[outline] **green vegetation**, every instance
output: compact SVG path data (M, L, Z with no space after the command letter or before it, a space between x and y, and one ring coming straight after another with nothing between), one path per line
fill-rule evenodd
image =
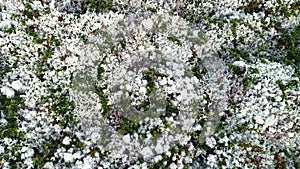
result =
M250 84L257 84L257 79L254 77L245 77L243 80L244 91L245 90L247 90L250 86Z
M5 33L10 34L15 33L16 28L15 27L12 23L11 26L11 27L2 31Z
M251 14L255 12L263 12L267 15L265 16L272 15L276 15L274 16L282 15L287 18L292 16L296 16L298 11L300 10L300 4L299 2L295 2L291 4L291 7L286 6L288 5L283 4L283 1L276 1L281 5L276 6L275 9L271 8L267 8L264 2L260 0L251 0L250 2L249 0L245 6L241 6L240 9L243 9L245 13L249 13Z
M174 161L172 160L174 156L177 160L178 159L182 158L180 156L181 152L183 152L187 155L189 155L190 154L187 147L178 143L178 144L174 146L169 149L169 152L171 152L171 155L169 156L164 153L160 156L162 156L162 159L155 163L152 163L147 166L147 168L152 169L164 168L168 168ZM188 168L188 164L185 164L184 168Z
M49 109L54 113L52 117L54 121L52 123L53 125L58 124L62 127L73 127L77 125L77 122L74 116L73 111L75 107L75 103L69 99L69 96L65 94L62 94L62 89L63 88L59 87L55 89L49 89L50 95L48 96L44 96L41 98L41 102L44 103L52 103L50 107L49 105Z
M259 74L259 70L257 68L253 68L251 71L251 74Z
M286 31L284 32L278 41L278 43L277 47L279 48L284 47L287 51L287 55L284 59L283 61L289 64L296 64L299 68L300 66L300 40L299 42L300 36L300 25L298 25L292 32Z
M45 49L41 56L39 61L38 62L36 66L36 74L38 78L42 81L46 80L44 78L44 72L51 69L51 66L47 64L47 60L52 57L52 51L48 49Z
M286 91L295 87L299 84L299 81L293 80L289 81L289 82L285 84L281 81L280 80L276 81L276 85L277 83L278 85L281 90L283 94L281 97L284 99L288 98L287 97Z
M192 50L192 54L191 57L189 57L187 62L191 65L191 74L188 72L188 73L191 78L191 75L192 75L196 77L197 79L201 80L204 75L208 72L206 68L204 67L199 66L201 65L203 61L199 58L195 57L198 56L195 51Z
M147 7L147 10L154 13L157 12L157 9L153 7Z
M166 103L166 107L165 112L166 110L164 117L164 118L166 117L177 116L179 114L179 110L178 107L173 104L172 101L175 94L171 94L171 95L168 94L167 102Z
M109 100L103 91L107 89L107 84L101 85L103 86L97 85L95 83L95 88L96 92L100 99L103 111L102 110L102 114L105 118L106 117L109 115L111 105L108 104ZM108 57L104 57L100 63L97 69L97 78L100 82L102 80L102 76L105 71L103 67L101 66L106 63L106 58Z
M117 128L117 130L119 133L124 135L129 134L133 135L133 134L137 132L137 131L140 127L140 124L123 116L121 116L121 118L123 121L124 122L120 125L121 126Z
M151 68L147 71L143 71L142 74L142 78L147 81L147 85L146 87L147 91L146 94L148 95L154 91L156 90L156 88L155 81L156 81L158 77L167 77L167 75L160 73L154 69L151 69Z
M229 55L236 60L240 60L243 59L249 61L250 61L250 57L248 52L241 48L237 48L239 47L235 48L227 48L227 52L229 52Z
M84 0L82 3L83 6L87 6L89 11L89 12L93 12L100 13L106 10L112 10L113 8L113 0Z
M232 70L233 70L233 73L237 75L241 75L245 73L245 69L241 68L238 66L236 66L232 64L231 63L228 67Z
M100 98L101 103L103 111L102 110L102 114L105 118L106 117L109 115L110 107L111 105L108 104L109 100L104 93L103 90L107 89L107 85L102 86L104 87L96 86L95 85L95 89L97 93Z
M81 35L80 38L84 43L85 44L89 43L88 42L88 40L85 35Z
M231 20L231 29L233 37L236 38L237 36L237 31L238 19L233 19L235 20Z
M182 43L177 37L173 36L169 36L167 37L168 39L169 40L175 43L180 46L182 46Z
M17 139L20 140L24 140L24 133L18 131L18 119L20 118L19 111L23 106L25 106L24 100L22 97L22 93L15 91L15 94L13 98L8 98L3 95L1 96L0 94L0 108L1 112L0 117L4 119L5 119L6 123L0 125L0 139L7 138ZM2 115L3 112L3 117Z
M199 68L201 67L195 66L192 67L192 72L194 76L196 76L199 80L202 79L203 76L207 73L207 69L205 67L202 69Z
M18 141L11 146L10 152L0 155L0 161L6 161L10 162L12 168L20 168L21 154L20 155L21 143L25 138L25 132L19 131L18 122L21 118L19 111L24 105L24 100L20 92L15 91L15 96L10 98L0 95L0 104L1 116L6 122L0 125L0 139L10 138ZM78 125L73 112L75 106L74 102L70 100L68 94L63 94L61 87L49 89L49 96L42 96L41 103L52 103L48 108L53 114L53 120L52 125L58 124L61 128L73 128ZM287 55L279 61L289 64L296 65L298 74L300 78L300 51L299 47L300 31L300 24L292 32L282 30L280 23L273 21L268 25L264 22L264 18L261 19L267 30L273 26L278 32L283 31L279 38L277 48L279 49L283 48L287 51ZM38 44L47 43L47 49L40 49L39 54L40 58L36 66L36 74L41 81L45 80L43 76L46 71L53 68L47 64L48 59L51 58L54 48L61 44L61 40L54 36L48 37L40 37L37 31L38 25L32 25L24 28L26 33L33 38L33 42ZM62 147L67 148L71 146L62 145L61 138L51 137L35 147L34 148L34 168L42 168L46 162L50 161L57 149ZM264 11L267 16L273 13L281 13L286 17L295 16L299 10L300 2L295 2L289 7L283 4L277 6L274 10L265 8L264 4L260 1L249 1L243 8L246 13L251 13ZM237 33L239 24L243 24L262 37L262 32L257 30L248 23L236 19L231 21L231 31L234 38L234 48L230 48L226 49L230 56L237 60L245 60L250 61L250 56L248 52L242 48L238 47L238 42L244 43L244 36L237 39ZM43 11L33 10L29 3L25 3L25 9L18 14L12 14L12 18L19 18L24 26L29 19L38 19L41 14L50 14L50 7L45 7ZM154 164L150 164L149 168L167 167L173 162L172 157L181 158L177 155L184 150L188 154L187 148L182 145L177 145L170 149L171 156L162 153L162 160ZM83 3L88 6L89 11L102 12L106 10L114 10L114 4L112 0L84 0ZM171 102L178 94L167 95L165 114L160 117L166 129L171 126L165 118L178 115L180 109ZM147 90L146 94L149 95L157 89L155 82L158 77L167 77L164 75L160 74L154 70L143 71L143 79L147 81ZM133 134L137 132L141 125L133 120L121 116L123 123L116 130L122 134ZM94 85L101 102L103 110L102 115L107 117L111 108L107 96L104 91L107 89L107 85L99 86ZM208 103L198 112L199 124L203 127L208 119L202 117L209 113L209 104L210 100L208 95L202 96ZM286 91L299 85L299 81L292 80L286 83L279 81L276 82L283 93L283 98L287 98ZM231 141L230 147L238 144L243 149L251 148L251 152L264 153L264 148L246 142L238 143ZM80 139L68 132L62 132L60 136L69 136L72 138L71 145L76 147L82 150L85 145ZM276 168L286 168L288 165L288 161L278 153L273 156L276 163ZM199 80L207 73L206 67L201 68L195 65L191 67L192 75L196 76ZM119 45L122 49L126 49L126 42L124 37L119 37L116 46L111 45L111 52L116 52ZM16 63L12 66L2 66L5 62L0 57L1 63L0 80L8 72L18 64ZM190 19L193 23L200 17L187 10L180 14ZM254 51L254 56L260 56L259 54L270 49L271 45L267 44L259 47ZM216 23L220 25L229 21L221 18L202 17L212 23ZM244 77L243 84L245 89L249 88L251 83L256 83L256 79L251 77ZM97 80L101 80L105 71L101 65L106 63L104 58L98 68ZM143 100L139 106L144 111L148 111L151 104L149 100ZM235 74L241 75L246 71L235 65L229 65ZM153 128L149 129L152 136L156 136L161 134L161 130L157 125ZM16 26L12 24L8 29L2 30L5 34L9 34L16 33ZM90 148L89 156L95 157L96 153L101 153L100 147ZM172 36L166 38L180 46L183 44L178 37ZM245 124L241 125L237 125L237 130L242 132L249 131L248 125ZM227 123L218 123L217 132L226 129ZM192 140L200 137L201 132L192 132ZM198 147L205 150L209 153L211 151L206 145L198 144ZM249 162L257 165L257 161L255 158L248 156ZM13 56L18 56L17 47L9 52ZM293 157L297 169L300 165L300 161L297 158ZM200 44L199 39L188 39L194 44ZM85 44L89 43L88 38L82 35L81 38ZM157 12L157 8L149 7L146 9L151 12ZM258 69L252 69L250 74L259 74ZM147 138L145 133L140 133L143 138ZM220 133L220 138L224 138L224 133ZM222 161L218 164L221 166L226 162ZM1 3L0 5L0 13L3 9ZM97 29L97 33L105 34ZM62 62L66 56L62 56ZM112 39L108 40L112 44ZM194 58L190 58L192 63ZM71 163L66 165L71 167ZM46 2L42 1L43 5ZM167 162L165 166L164 162Z
M51 106L46 107L53 113L52 117L53 121L51 123L53 126L57 124L62 128L73 128L77 126L78 122L73 112L75 106L74 102L70 100L68 94L62 94L62 88L59 87L55 89L54 88L49 90L50 95L46 96L42 96L41 103L51 103ZM62 144L60 139L66 137L64 136L69 136L72 140L70 144L74 149L74 147L81 149L85 146L83 142L81 142L79 138L75 135L69 132L54 133L62 137L58 138L53 137L45 140L41 145L36 145L33 163L36 168L42 168L46 162L50 161L57 149L62 147L69 148L71 147Z

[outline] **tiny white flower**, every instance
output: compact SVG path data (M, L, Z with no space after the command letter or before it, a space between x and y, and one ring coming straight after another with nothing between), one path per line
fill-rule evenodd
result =
M161 153L163 152L163 148L161 144L157 144L155 148L156 153L160 154Z
M153 153L151 148L149 147L144 147L141 152L141 153L145 159L150 158L152 155L153 157Z
M142 52L143 51L145 50L144 46L140 46L139 45L138 50Z
M191 157L187 156L188 157L184 157L185 164L186 163L192 163L193 161L193 159Z
M147 85L148 81L147 83L147 80L142 80L142 85Z
M64 138L62 143L65 145L69 145L71 140L67 135L65 138Z
M69 153L65 153L64 152L63 157L66 163L67 162L72 162L73 160L73 154Z
M13 81L11 85L12 88L18 91L20 91L22 89L23 85L20 81L21 80L15 80L17 81Z
M256 115L254 118L256 122L257 123L262 125L263 123L264 125L264 120L260 115Z
M66 62L71 65L77 65L78 61L78 57L74 56L72 57L68 57L66 58Z
M126 84L125 87L128 91L132 90L132 85L130 84Z
M33 1L33 8L35 8L41 6L41 2L39 1Z
M210 147L211 148L213 148L216 144L216 139L215 141L214 137L210 137L206 138L206 145Z
M57 76L54 76L52 77L53 83L57 83L59 80Z
M195 84L199 83L199 79L195 76L194 75L191 79L191 81L194 85Z
M26 157L33 157L34 155L34 150L30 148L31 149L28 149L26 153Z
M169 78L167 83L170 85L173 85L174 83L174 81L170 79Z
M53 70L54 71L51 71L47 74L51 77L55 75L55 71Z
M207 159L208 160L207 163L209 166L214 167L216 166L217 160L217 155L214 155L210 154Z
M31 158L27 158L24 162L24 163L27 167L28 168L34 168L33 161Z
M276 96L275 99L276 102L280 102L282 100L281 96Z
M163 164L163 165L167 165L168 161L164 161Z
M32 98L30 99L26 102L25 101L26 105L27 106L30 108L34 108L36 104L36 100Z
M295 136L295 133L290 133L289 131L288 136L290 138L291 138Z
M81 157L81 153L79 152L77 152L73 154L73 158L75 159L79 159Z
M22 3L19 7L19 10L25 10L25 7Z
M5 86L1 88L1 93L5 95L9 98L12 98L15 94L14 90L13 90L10 88L6 86Z
M28 147L22 147L21 152L26 152L28 149Z
M271 126L272 126L277 123L277 117L276 119L275 115L272 115L268 117L265 122L262 128L261 132L262 132L267 128Z
M258 84L254 86L255 91L256 90L260 90L261 88L262 87L260 81Z
M91 141L94 143L96 143L100 138L101 137L98 133L94 132L91 136Z
M167 84L167 81L165 77L163 77L161 81L158 83L163 86Z
M172 162L169 167L171 169L177 169L177 168L176 164Z
M154 160L155 164L156 163L163 158L162 157L161 155L157 155L159 156L155 156L153 160Z
M146 94L147 90L145 87L141 87L140 89L140 93L145 94Z
M0 145L0 154L4 153L5 151L4 147Z

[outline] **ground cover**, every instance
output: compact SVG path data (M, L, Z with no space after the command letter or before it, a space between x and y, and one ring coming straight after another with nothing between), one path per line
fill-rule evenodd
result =
M2 168L299 168L300 163L299 110L300 99L299 72L299 37L299 1L293 1L159 1L47 1L8 1L2 0L0 4L0 59L1 63L0 124L0 164Z

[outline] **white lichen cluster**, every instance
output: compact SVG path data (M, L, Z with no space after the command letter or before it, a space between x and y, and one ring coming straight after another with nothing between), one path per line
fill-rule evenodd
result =
M89 6L81 1L56 1L52 0L32 1L12 1L0 0L0 138L0 167L5 168L182 168L297 168L300 164L300 140L299 129L300 95L299 78L294 65L288 65L278 60L286 57L290 46L281 44L284 29L290 33L299 23L299 1L264 1L260 2L236 1L205 1L196 2L174 1L114 1L112 9L103 10L98 13L83 9Z

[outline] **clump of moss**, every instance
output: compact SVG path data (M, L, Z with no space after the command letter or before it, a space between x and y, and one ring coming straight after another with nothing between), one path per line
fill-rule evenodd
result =
M183 151L186 155L188 155L190 154L187 147L178 143L179 144L177 144L169 149L169 152L172 154L169 156L165 154L167 153L163 153L162 155L162 159L155 163L152 163L148 164L147 168L151 169L162 168L160 167L166 168L170 168L168 167L172 164L170 163L174 163L173 158L180 159L180 155ZM185 164L184 167L184 169L189 168L188 164Z
M15 27L12 23L11 26L11 27L2 31L5 33L10 34L15 33L16 28Z
M91 12L95 11L97 13L104 12L102 11L108 10L112 10L114 5L113 0L85 0L82 2L82 6L87 7L89 8L87 9Z
M8 122L4 125L0 125L0 134L1 132L0 138L2 139L6 137L7 138L17 138L21 140L25 139L24 138L24 133L18 131L18 123L17 123L19 116L18 111L24 106L25 106L24 100L21 95L23 94L19 93L21 92L15 91L15 96L12 98L8 98L2 95L0 95L0 109L3 114L0 114L0 117L6 120Z
M123 116L121 116L121 118L123 122L117 129L117 130L119 133L124 135L129 134L133 135L140 127L140 124Z
M230 56L236 60L244 59L248 61L250 61L250 57L248 52L241 48L228 48L227 51L229 52Z
M234 74L239 75L240 75L244 74L246 70L238 66L231 64L230 63L229 67L232 71L233 69Z
M277 86L278 85L282 92L283 93L282 98L284 99L288 98L287 97L286 91L290 89L291 89L299 84L299 81L293 80L290 81L286 84L285 85L282 81L278 80L276 82Z
M147 11L153 12L153 13L157 12L157 9L153 7L147 7Z
M57 124L61 126L62 127L72 127L76 126L78 122L77 121L75 118L75 115L72 113L75 107L75 103L71 100L70 99L68 93L64 94L62 94L62 88L60 87L56 88L53 88L49 89L50 95L45 97L43 96L41 100L42 100L42 103L52 103L49 109L54 113L52 117L54 119L52 123L53 125Z
M280 39L278 41L278 47L285 47L285 48L287 51L287 55L284 59L284 62L291 64L295 64L298 66L300 66L300 29L300 25L298 25L293 31L289 33L288 31L284 32Z
M173 36L169 36L167 37L168 39L169 40L175 43L180 46L182 46L182 42L180 41L178 37Z
M272 15L282 15L286 17L295 16L297 15L297 11L299 11L300 7L299 8L300 4L299 2L294 2L289 5L289 6L283 3L281 2L283 1L276 1L281 5L279 5L275 7L269 7L271 8L266 7L264 1L260 0L250 0L252 1L247 1L247 3L243 6L239 7L239 9L243 9L245 13L250 13L250 14L254 13L263 12L267 15L265 16Z

